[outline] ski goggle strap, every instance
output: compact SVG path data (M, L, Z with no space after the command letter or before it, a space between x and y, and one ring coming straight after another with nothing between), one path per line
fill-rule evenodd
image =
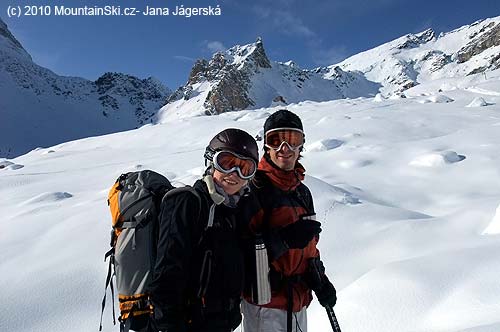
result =
M265 146L272 149L276 150L280 150L285 142L288 145L290 149L295 151L299 149L303 146L304 142L304 134L302 130L293 128L278 128L267 131L265 135Z
M241 179L247 180L252 178L255 174L257 169L257 164L253 159L239 155L230 151L219 151L214 154L213 161L215 168L221 172L227 174L231 173L236 171L238 175Z

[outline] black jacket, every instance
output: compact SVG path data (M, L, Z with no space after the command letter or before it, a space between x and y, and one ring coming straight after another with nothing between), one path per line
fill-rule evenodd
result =
M161 205L156 258L151 284L149 290L155 310L155 321L158 328L170 332L180 332L200 330L205 331L229 331L237 327L241 320L239 307L243 284L243 258L239 240L239 229L235 216L236 210L222 204L215 207L214 226L206 229L210 208L213 203L205 183L199 179L193 186L198 196L189 191L182 192L164 200Z

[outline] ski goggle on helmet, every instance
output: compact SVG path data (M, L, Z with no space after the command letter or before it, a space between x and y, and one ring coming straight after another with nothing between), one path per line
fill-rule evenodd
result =
M257 165L255 161L251 158L246 157L242 156L230 151L226 150L222 150L215 153L213 157L213 162L215 169L225 174L229 174L236 171L239 177L244 180L248 180L252 178L255 174L257 169Z
M304 134L301 129L293 128L277 128L267 131L265 134L265 146L274 150L279 151L283 146L285 143L291 150L296 151L302 147L304 143Z

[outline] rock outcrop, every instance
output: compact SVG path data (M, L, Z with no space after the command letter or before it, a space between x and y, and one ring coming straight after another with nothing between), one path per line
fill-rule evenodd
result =
M457 63L463 63L471 59L472 57L481 53L487 49L491 48L491 47L500 45L500 23L491 22L491 23L484 27L478 32L474 33L471 37L471 40L467 44L457 52Z
M214 83L203 104L207 115L223 113L229 111L241 110L255 105L254 101L248 97L248 92L251 86L250 78L261 69L266 68L271 68L271 64L265 52L262 41L260 38L254 44L242 46L236 46L225 52L216 52L209 61L202 59L196 61L190 73L187 85L179 88L168 100L169 103L182 99L186 100L190 99L193 90L192 86L199 83L208 82Z
M126 99L134 109L134 113L137 118L138 125L142 125L151 121L159 108L164 104L165 100L169 94L169 90L159 81L151 77L146 79L142 79L129 75L121 73L114 73L108 72L97 79L94 83L102 105L105 109L109 108L113 110L119 110L120 106L116 98ZM150 107L149 103L157 104L155 107Z
M401 50L405 49L409 49L416 48L426 43L435 39L435 34L433 30L432 29L428 29L418 34L409 34L404 37L402 43L396 46L396 48Z
M170 115L185 116L177 111L182 108L183 103L189 103L193 114L198 114L201 108L203 114L211 115L220 114L225 112L279 105L307 100L322 101L347 97L358 97L377 92L378 85L369 82L358 73L351 73L343 71L339 68L337 74L329 78L325 78L318 70L304 70L298 67L294 62L290 61L284 63L271 61L267 55L262 41L259 37L255 43L241 46L237 45L224 52L216 52L210 60L201 59L196 61L191 70L187 83L175 91L168 100L167 105L163 108L159 117L159 121ZM352 86L363 87L354 92Z

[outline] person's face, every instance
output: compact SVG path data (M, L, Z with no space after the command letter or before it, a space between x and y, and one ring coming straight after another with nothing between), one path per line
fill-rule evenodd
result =
M213 178L216 183L229 195L233 195L240 191L248 182L247 180L244 180L239 177L236 171L232 172L228 174L223 173L215 169L213 174Z
M287 171L293 170L298 159L300 154L300 152L298 149L294 151L295 150L290 149L287 144L283 144L279 150L269 149L270 157L274 164L278 166L281 169Z

